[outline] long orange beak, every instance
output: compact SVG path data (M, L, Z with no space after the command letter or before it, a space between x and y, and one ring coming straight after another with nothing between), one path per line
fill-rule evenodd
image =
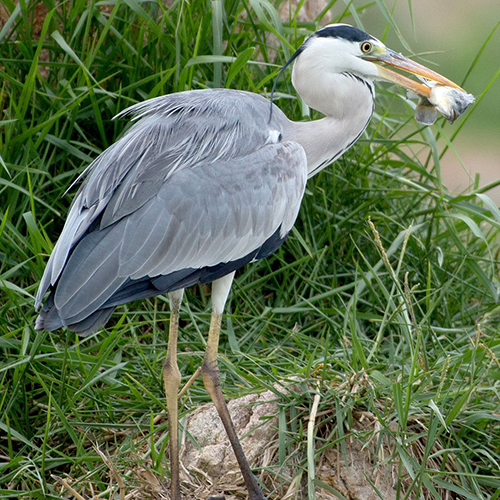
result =
M424 83L420 83L390 69L386 66L390 66L415 75L420 78L426 79L442 85L458 89L464 91L461 87L443 76L428 68L407 58L400 54L389 49L385 48L379 52L381 53L371 55L367 59L380 64L377 67L381 79L395 83L424 97L429 97L432 86L429 86Z

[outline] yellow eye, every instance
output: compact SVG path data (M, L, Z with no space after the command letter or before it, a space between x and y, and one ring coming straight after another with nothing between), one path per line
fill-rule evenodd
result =
M366 54L367 53L369 53L372 49L372 44L369 42L366 41L361 44L361 51Z

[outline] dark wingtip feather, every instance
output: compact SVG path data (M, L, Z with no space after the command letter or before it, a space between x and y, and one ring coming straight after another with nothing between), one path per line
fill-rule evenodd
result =
M43 304L35 323L35 329L38 331L46 330L51 331L61 328L64 326L62 321L54 304L54 300L53 293L50 293L47 299Z
M67 328L72 331L76 332L79 336L84 337L90 335L95 332L100 328L106 325L116 307L108 307L110 308L101 309L96 311L86 318L78 323L72 324L67 325Z
M38 331L46 330L47 331L53 331L65 327L83 337L92 334L108 322L115 307L110 307L98 310L93 313L86 318L76 323L68 324L61 318L57 309L54 304L53 292L51 293L43 305L39 315L36 320L34 328Z

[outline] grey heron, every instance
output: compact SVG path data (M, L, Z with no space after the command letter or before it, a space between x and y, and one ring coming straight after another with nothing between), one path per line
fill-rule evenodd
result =
M350 25L338 24L324 27L306 39L285 66L293 62L292 84L305 103L326 116L316 121L294 122L261 95L229 89L194 90L154 98L126 109L119 116L133 116L133 124L123 136L93 161L84 173L84 180L71 205L66 223L49 259L36 296L37 320L35 329L51 331L63 327L86 336L106 324L116 307L127 302L168 293L171 306L168 347L163 372L168 412L172 499L180 499L177 403L181 377L177 362L178 318L185 287L212 282L212 312L206 351L200 370L207 391L216 406L236 456L251 500L266 499L246 460L221 391L217 355L222 315L236 270L250 262L270 256L284 242L297 217L307 179L341 156L362 135L374 112L375 80L390 81L428 98L431 88L424 80L462 90L457 85L433 71L387 48L381 41ZM420 83L389 68L394 67L424 79Z

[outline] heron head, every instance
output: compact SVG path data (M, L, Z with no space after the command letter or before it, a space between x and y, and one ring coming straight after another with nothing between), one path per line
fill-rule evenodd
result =
M299 72L303 75L313 75L317 70L324 76L344 73L356 76L366 81L382 80L394 83L425 97L429 96L432 86L424 82L429 81L462 90L458 85L432 70L386 47L381 41L357 28L346 24L332 24L319 30L308 38L290 59L286 66L295 61L294 72L296 77ZM414 80L394 70L394 68L414 75L422 81Z

